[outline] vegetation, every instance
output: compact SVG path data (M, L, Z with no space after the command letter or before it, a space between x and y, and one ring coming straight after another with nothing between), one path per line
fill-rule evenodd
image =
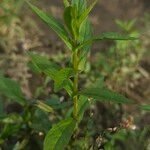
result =
M42 85L36 88L32 98L25 96L19 84L15 81L7 77L2 72L0 75L0 92L1 96L0 107L0 145L2 145L2 149L13 149L15 150L28 149L61 150L66 149L86 149L95 150L101 148L108 150L119 150L123 147L126 149L147 149L148 141L144 142L145 139L150 131L148 126L144 126L142 131L137 129L133 122L133 118L131 116L127 119L123 120L123 122L114 127L103 130L101 135L96 138L96 145L93 136L98 132L97 125L94 124L93 109L99 103L106 102L102 105L108 107L108 119L112 116L118 118L117 115L118 111L122 111L125 104L138 110L144 111L142 110L150 111L150 106L149 105L138 103L122 94L114 91L115 84L120 87L125 87L124 81L129 78L135 79L143 74L139 71L138 64L142 57L144 50L139 54L137 50L142 47L139 38L140 33L134 29L135 20L124 22L120 20L116 20L117 25L122 29L123 33L111 32L107 32L97 35L93 35L92 29L92 25L89 18L90 13L98 1L96 0L89 5L86 0L64 0L63 24L58 21L55 17L47 14L35 6L28 2L27 2L32 11L40 17L58 36L65 44L67 53L69 54L67 58L62 54L62 60L58 60L60 56L51 57L28 51L27 54L29 58L28 66L35 74L42 75L43 81ZM98 62L91 64L88 60L89 55L90 55L93 43L99 41L115 41L115 44L105 53L96 54L98 57ZM7 106L7 112L3 109L6 105L5 99L15 102ZM47 88L52 82L54 87L51 91L52 91L51 95L47 92ZM130 140L134 141L134 145L126 145L125 142L129 144ZM96 68L100 68L100 72L96 70ZM65 102L64 97L58 98L61 96L65 95ZM13 105L15 105L15 109L13 111ZM107 120L107 115L103 117ZM107 57L111 58L107 61Z

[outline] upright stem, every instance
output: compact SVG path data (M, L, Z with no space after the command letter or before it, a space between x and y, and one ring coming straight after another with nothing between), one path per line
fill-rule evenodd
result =
M78 120L77 119L77 117L78 113L77 115L78 111L78 51L76 50L73 54L73 64L74 74L73 89L73 101L74 105L73 110L73 115L74 119Z

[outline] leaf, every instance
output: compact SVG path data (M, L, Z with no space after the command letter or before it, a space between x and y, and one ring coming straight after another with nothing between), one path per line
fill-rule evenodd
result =
M78 119L79 117L78 121L81 121L83 117L84 113L89 106L90 105L87 97L83 96L81 96L79 97L78 106Z
M73 81L72 83L71 79L66 80L64 82L64 86L63 87L71 97L73 93Z
M4 96L9 98L10 99L15 101L23 105L27 103L24 97L24 95L21 90L20 85L15 81L11 80L11 79L0 76L0 94L4 95Z
M66 7L64 11L64 15L63 13L65 23L68 29L71 33L73 33L72 26L72 18L73 20L72 15L72 11L73 7L71 6L67 7Z
M136 22L136 19L134 19L127 21L122 21L118 19L115 21L118 26L119 27L123 30L124 30L128 32L132 29Z
M65 88L69 95L73 94L72 93L72 81L68 79L73 75L73 69L69 68L60 69L56 64L49 61L48 58L47 58L36 53L30 52L28 52L29 57L30 56L32 64L32 69L33 69L38 72L40 73L44 73L45 75L49 77L55 81L54 85L54 89L56 92L61 89L64 88Z
M88 40L92 38L92 29L91 24L88 18L87 18L82 22L83 23L79 25L79 34L78 41L79 43L83 43L83 42ZM87 7L87 3L86 0L72 0L72 5L76 5L77 9L77 10L78 15L76 16L80 16L86 11ZM89 50L91 46L91 44L88 44L90 45L86 45L85 47L82 47L82 50L86 51L86 55Z
M92 30L91 21L90 23L89 19L87 19L81 24L79 32L79 43L82 43L92 38L93 34L92 36ZM83 46L81 50L80 51L79 65L79 69L82 71L85 71L86 69L87 57L91 48L91 43L88 44Z
M79 34L80 32L79 37L79 43L83 43L83 42L91 39L92 37L92 28L91 23L88 19L84 21L80 27L80 29ZM86 56L89 51L91 47L91 43L88 44L83 47L82 46L82 51L80 52L83 52L82 56L81 56L82 58L85 54Z
M56 93L58 91L67 85L70 84L69 79L72 75L73 77L74 72L72 68L66 68L62 69L56 73L54 79L55 82L54 89Z
M57 73L59 69L58 65L56 65L56 64L49 61L47 57L42 56L36 53L30 52L27 53L31 59L32 64L31 62L30 65L33 71L34 69L34 71L39 73L43 73L45 74L53 79L56 73Z
M73 103L72 102L72 101L61 102L60 99L49 99L51 100L47 100L46 103L55 109L62 109L71 107Z
M114 32L106 32L104 33L103 33L100 35L90 39L90 40L85 41L81 44L76 47L75 50L78 49L80 49L84 47L85 46L97 41L106 40L136 40L139 38L137 37L133 37L125 35L122 35L118 33Z
M31 69L34 73L39 74L41 73L41 69L34 63L32 62L28 62L27 66Z
M19 124L23 122L23 118L18 114L11 114L7 116L3 119L2 120L1 122L5 124Z
M36 106L45 112L51 113L52 111L53 113L53 108L46 104L40 101L37 101Z
M80 24L87 19L88 16L91 11L96 4L98 0L95 0L88 8L84 10L84 11L79 18L79 24Z
M99 101L104 101L113 102L127 104L133 103L132 102L130 99L126 98L122 95L115 92L109 90L105 88L93 87L89 87L91 88L88 88L80 92L80 94L90 98L92 98Z
M24 149L25 146L28 145L29 139L29 137L24 138L20 143L19 141L14 145L13 150L19 150Z
M76 124L74 120L72 119L74 118L69 118L61 121L57 124L52 127L52 128L47 134L44 141L44 150L63 150L67 144L68 144L71 137L75 128Z
M135 40L138 38L136 37L131 37L127 35L122 35L118 33L114 32L106 32L104 33L103 33L95 38L93 39L98 40Z
M72 50L72 45L70 41L69 36L63 25L58 22L53 16L49 15L48 15L39 9L35 6L28 2L27 2L32 10L47 24L53 29L64 42L70 50L71 48Z
M78 17L82 15L81 14L85 11L86 7L86 0L71 0L71 4L74 5L76 5L77 9Z
M140 108L141 110L150 111L150 105L141 105Z

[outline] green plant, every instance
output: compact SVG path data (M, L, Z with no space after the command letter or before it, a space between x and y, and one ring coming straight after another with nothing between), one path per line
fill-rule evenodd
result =
M53 150L53 149L57 150L64 149L72 135L75 129L78 125L82 118L84 111L85 107L89 102L94 100L107 101L121 103L125 104L132 103L130 100L119 94L106 89L102 84L97 87L93 85L83 90L79 90L79 74L84 71L84 64L86 61L87 55L90 49L91 45L94 41L113 40L135 40L135 37L130 37L126 35L121 35L117 33L111 32L104 33L97 36L93 36L91 30L91 25L88 16L90 12L96 4L97 0L92 3L88 8L85 0L80 1L76 0L72 0L71 2L65 0L64 3L65 8L63 17L64 17L65 26L60 23L52 16L48 15L33 5L28 3L32 10L45 22L54 30L66 45L69 50L70 50L71 54L71 65L66 68L61 68L55 64L50 62L46 59L34 53L29 53L31 59L32 65L38 72L42 72L51 78L54 82L54 87L55 93L63 88L66 90L73 102L72 116L61 121L58 124L54 125L47 135L44 142L44 149L47 150Z

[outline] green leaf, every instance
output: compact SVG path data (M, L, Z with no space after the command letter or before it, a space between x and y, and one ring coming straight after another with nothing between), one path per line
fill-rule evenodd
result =
M72 18L73 20L72 15L72 11L73 7L71 6L67 7L66 7L64 11L64 15L63 13L65 23L68 29L71 33L73 33L72 26Z
M65 80L64 83L63 87L71 97L73 93L73 82L69 79L67 80Z
M72 101L61 102L59 97L59 99L52 99L54 98L51 99L46 101L46 104L50 106L55 109L62 109L71 107L73 103L72 102Z
M44 150L63 150L67 144L68 144L71 137L74 131L76 125L75 121L71 118L70 118L63 120L58 123L59 124L54 125L50 131L48 133L45 138L44 143Z
M104 33L103 33L95 38L93 39L98 40L135 40L138 38L136 37L131 37L127 35L122 35L118 33L114 32L106 32Z
M93 8L96 4L98 0L95 0L88 8L84 10L84 11L79 18L79 24L80 24L86 20L89 14Z
M150 111L150 105L141 105L140 108L141 110Z
M24 97L24 95L21 90L20 85L15 81L11 80L11 79L0 76L0 94L4 95L4 96L9 98L10 99L15 101L23 105L27 103Z
M71 4L74 5L76 5L77 9L78 17L82 15L80 14L83 14L86 8L86 0L71 0Z
M11 114L7 116L3 119L2 120L1 122L5 124L19 124L23 122L23 118L18 114Z
M40 73L44 73L45 74L53 79L54 78L56 73L57 73L59 69L58 65L57 65L54 63L50 62L48 58L44 56L42 56L36 53L30 52L27 53L31 59L30 67L36 72Z
M64 42L70 50L71 48L72 50L72 45L70 41L69 36L63 25L56 20L53 16L49 15L48 15L39 9L35 6L28 2L28 3L30 7L41 19L53 29Z
M34 73L39 74L41 73L41 69L34 63L30 61L30 63L29 61L27 65Z
M72 68L66 68L62 69L56 73L54 79L55 82L54 89L56 93L58 91L64 87L69 84L71 87L71 84L69 80L70 77L73 76L74 72Z
M50 106L40 101L37 101L36 104L36 106L45 112L51 113L52 111L53 113L53 108Z
M81 121L83 117L84 113L89 106L90 105L87 97L83 96L81 96L79 97L78 106L78 121Z
M92 29L91 24L88 18L88 17L82 22L83 23L79 25L79 32L78 43L82 43L92 38ZM76 5L77 9L77 13L78 15L76 16L80 16L86 11L87 7L87 3L86 0L72 0L72 5ZM89 50L91 46L91 44L88 44L90 45L86 45L85 47L82 47L82 50L85 51L86 51L86 52L85 56Z
M85 46L97 41L108 40L136 40L139 38L137 37L133 37L125 35L122 35L118 33L114 32L106 32L104 33L103 33L100 35L90 39L90 40L85 41L81 44L76 47L75 50L78 49L80 49L84 47Z
M88 88L80 92L80 94L85 96L89 98L92 98L99 101L103 101L114 102L118 103L129 104L133 102L129 99L120 94L117 93L109 90L105 88L93 87L89 87L91 88Z
M80 27L79 34L79 41L77 42L81 43L85 43L83 42L86 41L92 38L92 27L90 22L87 18L81 25ZM81 50L80 51L79 65L79 69L82 71L85 71L86 67L87 59L87 57L91 48L91 43L88 44L83 46Z
M29 57L30 56L32 64L32 70L34 70L40 73L44 73L45 75L49 77L56 82L54 84L54 89L56 92L61 89L64 88L65 88L69 95L73 94L72 93L72 81L68 79L73 75L73 70L72 68L68 68L60 69L56 64L49 61L47 57L41 56L39 54L31 52L28 52Z
M91 39L92 37L92 28L91 23L88 19L84 21L80 27L79 36L79 41L77 42L82 43L83 43L83 42ZM87 55L87 54L89 51L91 47L91 43L88 44L83 47L82 46L82 51L80 51L84 53L80 55L83 55L81 56L82 58L84 54L85 55Z

